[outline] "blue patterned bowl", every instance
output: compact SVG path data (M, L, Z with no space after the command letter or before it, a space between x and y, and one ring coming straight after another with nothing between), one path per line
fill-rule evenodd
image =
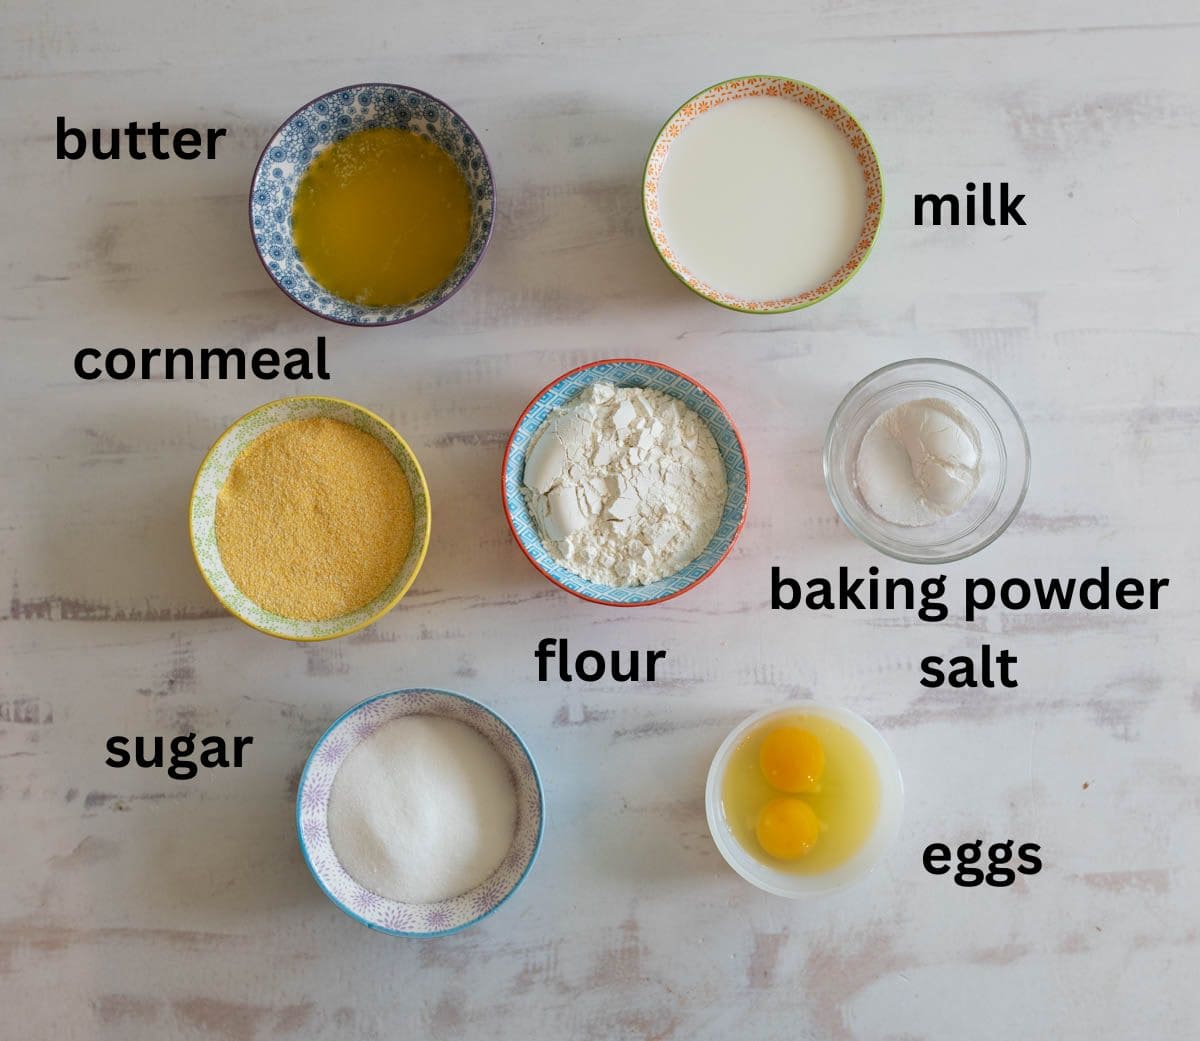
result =
M335 905L357 921L380 932L407 937L436 937L460 931L490 915L513 894L528 874L541 845L544 819L544 800L540 779L530 752L513 729L491 709L463 695L443 690L421 688L388 692L363 701L340 716L313 747L301 776L297 798L297 829L303 857L319 886ZM430 904L397 902L366 890L344 870L331 844L326 815L335 775L350 751L384 724L400 717L420 714L456 719L473 727L492 743L511 770L517 796L518 816L514 839L507 856L495 873L480 886L455 898Z
M442 304L467 281L486 250L493 227L495 191L490 164L476 135L458 114L439 99L413 88L391 84L369 83L344 87L312 100L287 119L268 142L255 169L250 196L250 223L256 249L268 273L288 296L314 314L349 325L364 326L396 324L425 314ZM367 307L332 295L310 277L299 257L293 241L291 211L298 182L316 153L356 131L390 126L410 130L439 145L454 159L475 198L471 238L455 271L442 285L415 301L395 307Z
M668 600L688 591L713 573L729 554L744 524L749 495L749 474L744 448L734 422L716 397L693 379L663 364L639 359L611 359L591 363L570 371L540 391L521 414L509 440L502 469L502 492L507 518L515 539L530 562L556 585L585 600L612 606L644 606ZM521 491L527 450L535 433L555 408L562 407L593 383L607 381L619 386L651 388L679 399L707 422L722 456L727 475L728 495L721 523L705 551L680 572L649 585L618 587L601 585L581 577L557 562L543 546Z

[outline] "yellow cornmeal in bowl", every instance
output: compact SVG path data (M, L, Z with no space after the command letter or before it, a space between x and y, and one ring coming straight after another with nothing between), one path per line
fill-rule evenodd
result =
M405 562L414 536L413 496L402 468L387 447L375 437L344 422L326 418L307 418L280 423L256 438L236 458L217 499L215 524L217 543L223 565L237 588L262 608L288 618L323 622L362 609L390 585Z
M382 308L410 303L442 284L453 274L470 238L472 215L471 193L453 158L440 146L406 129L377 128L353 133L317 155L298 183L292 210L293 237L298 254L311 277L329 292L358 304Z

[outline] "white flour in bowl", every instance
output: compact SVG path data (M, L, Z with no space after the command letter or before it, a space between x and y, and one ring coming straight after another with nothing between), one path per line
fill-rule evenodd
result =
M656 390L594 383L564 407L553 412L534 435L525 460L523 493L545 548L560 564L590 581L609 586L646 585L679 572L705 550L719 526L727 497L727 477L716 441L704 420L679 400Z

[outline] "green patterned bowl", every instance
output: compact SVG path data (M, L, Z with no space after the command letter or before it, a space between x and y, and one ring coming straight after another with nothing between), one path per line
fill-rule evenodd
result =
M425 559L430 537L431 515L428 487L422 470L411 448L386 421L361 406L329 396L302 396L282 399L263 405L240 418L219 437L201 464L194 483L189 510L189 524L192 549L201 574L216 597L229 612L255 629L276 637L298 641L317 641L348 635L374 622L394 607L411 586ZM388 448L403 470L413 495L414 527L412 544L403 565L389 586L365 607L337 618L319 621L298 620L274 614L254 603L234 585L222 562L216 541L215 522L217 497L237 456L259 435L282 422L316 417L336 419L371 434Z

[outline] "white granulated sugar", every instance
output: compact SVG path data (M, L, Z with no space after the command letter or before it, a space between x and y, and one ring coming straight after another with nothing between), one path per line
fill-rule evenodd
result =
M387 722L349 753L336 774L329 801L327 818L331 843L344 869L366 889L395 901L429 904L463 894L485 881L501 865L512 843L517 819L517 801L509 767L488 740L466 723L443 717L414 715Z
M719 527L727 496L727 477L716 441L704 420L679 400L661 392L642 388L618 388L609 382L594 383L564 407L551 414L534 435L526 457L522 489L545 548L559 563L588 580L610 586L647 585L680 571L704 551Z

